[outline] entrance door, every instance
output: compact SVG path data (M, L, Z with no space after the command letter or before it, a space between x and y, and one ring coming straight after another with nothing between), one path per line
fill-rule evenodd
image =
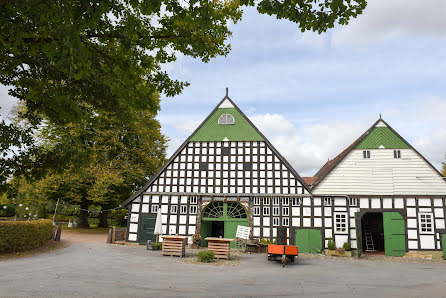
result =
M149 216L145 215L140 217L139 241L139 243L145 245L149 239L153 242L156 241L156 235L154 235L154 231L156 219L156 216Z
M385 255L390 256L404 256L406 252L405 222L401 214L397 212L383 212L384 239Z
M322 236L320 230L312 229L296 229L295 243L298 247L298 251L304 253L320 253L322 250Z
M213 233L219 231L220 234L223 231L222 237L227 238L235 238L238 225L249 226L248 217L246 210L242 205L236 202L212 202L205 207L202 214L201 227L201 238L202 236L201 245L203 246L207 246L207 241L203 240L207 237L213 236ZM235 243L231 241L231 247L235 247Z
M361 216L359 212L355 213L356 234L357 250L357 255L358 259L361 257L362 253L362 227Z

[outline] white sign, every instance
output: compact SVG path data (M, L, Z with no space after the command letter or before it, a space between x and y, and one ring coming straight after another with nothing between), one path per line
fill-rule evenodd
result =
M236 238L247 239L245 240L249 239L251 229L249 227L238 225L237 227Z

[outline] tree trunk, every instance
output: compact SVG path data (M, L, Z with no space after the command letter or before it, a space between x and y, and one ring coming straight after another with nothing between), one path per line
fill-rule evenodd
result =
M82 202L80 205L81 208L86 210L80 210L80 213L78 227L83 228L89 228L88 217L89 213L88 212L89 204L86 202Z
M99 214L99 222L98 227L108 228L109 227L108 216L109 215L109 211L104 211Z

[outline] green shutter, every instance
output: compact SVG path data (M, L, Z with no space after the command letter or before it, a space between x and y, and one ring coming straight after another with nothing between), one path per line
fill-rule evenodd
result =
M384 239L385 255L390 256L404 256L406 252L405 222L401 214L397 212L383 212Z

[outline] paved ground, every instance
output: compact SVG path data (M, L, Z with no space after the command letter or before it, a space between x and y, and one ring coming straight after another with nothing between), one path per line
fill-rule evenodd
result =
M290 265L284 268L280 264L266 261L265 255L246 255L239 266L221 266L199 265L179 263L178 258L162 257L160 253L148 251L142 246L126 246L91 243L73 243L69 247L47 254L43 254L25 258L0 261L0 296L186 296L323 296L343 297L348 296L399 297L446 296L446 264L421 264L356 260L298 259L295 265Z

